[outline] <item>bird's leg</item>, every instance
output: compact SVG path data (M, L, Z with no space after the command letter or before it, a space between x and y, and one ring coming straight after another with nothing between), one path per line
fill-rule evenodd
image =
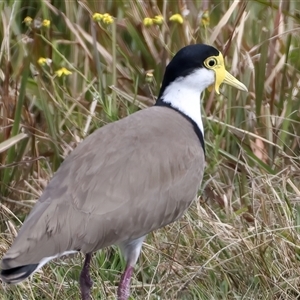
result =
M126 300L129 298L130 292L130 285L131 279L133 272L134 267L130 265L127 265L125 270L121 277L120 283L119 283L117 295L118 295L118 300Z
M123 242L119 245L124 256L126 261L126 268L124 272L121 277L120 283L119 283L117 295L118 295L118 300L128 300L128 299L130 295L130 285L132 274L133 274L134 266L136 263L140 253L143 242L145 238L145 236L140 237L140 238Z
M92 256L92 253L87 253L85 257L85 259L83 267L81 272L79 281L80 283L80 288L81 292L82 300L90 300L91 298L90 293L93 282L91 279L90 274L90 264Z

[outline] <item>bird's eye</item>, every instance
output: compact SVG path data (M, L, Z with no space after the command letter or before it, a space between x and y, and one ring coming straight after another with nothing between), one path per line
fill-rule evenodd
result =
M209 65L209 66L213 67L216 63L217 62L213 59L210 59L208 63Z
M205 65L207 68L211 68L217 65L217 60L215 58L211 57L209 58L205 61Z

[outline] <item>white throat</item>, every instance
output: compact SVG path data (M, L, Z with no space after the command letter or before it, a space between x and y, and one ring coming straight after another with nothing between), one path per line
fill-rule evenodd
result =
M173 107L177 109L192 119L197 125L201 131L204 136L204 131L202 119L201 114L201 105L200 98L201 94L206 88L214 83L215 79L215 75L213 71L206 69L202 68L197 70L191 74L177 79L167 86L161 97L163 102L168 103Z

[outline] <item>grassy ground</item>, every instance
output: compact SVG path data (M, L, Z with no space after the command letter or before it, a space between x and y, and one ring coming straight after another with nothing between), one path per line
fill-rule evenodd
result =
M296 1L197 1L27 1L25 6L23 1L0 1L1 26L0 75L1 86L0 119L1 226L0 253L5 252L22 221L65 156L87 135L97 128L153 104L159 89L165 66L174 53L184 45L202 42L212 44L225 53L227 69L248 86L248 94L225 87L220 97L206 92L202 101L207 153L206 173L198 200L181 220L148 236L133 279L131 299L300 299L300 248L298 243L300 228L300 161L300 113L299 106L300 66L299 34L300 22L300 3ZM75 256L48 264L30 280L14 287L0 286L1 299L80 299L77 281L83 257ZM116 247L96 253L92 268L94 282L93 299L114 299L117 281L125 264ZM94 13L108 13L114 17L112 25L109 18L96 22L91 19ZM144 25L144 18L163 15L162 24ZM168 20L175 13L183 15L183 23ZM63 66L73 74L61 74Z

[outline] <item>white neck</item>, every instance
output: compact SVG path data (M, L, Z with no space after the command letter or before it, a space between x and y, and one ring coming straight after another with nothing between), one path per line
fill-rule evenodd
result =
M201 114L201 108L200 97L203 90L215 82L215 75L213 71L202 68L184 77L178 78L167 86L162 95L161 98L163 102L168 103L173 107L179 110L186 115L192 119L197 125L201 131L204 136L204 131L202 119Z
M177 109L192 119L197 125L201 131L204 136L204 131L203 124L201 116L201 109L200 96L201 94L197 91L191 90L181 86L179 82L173 82L166 90L162 97L164 102L171 104L171 106Z

